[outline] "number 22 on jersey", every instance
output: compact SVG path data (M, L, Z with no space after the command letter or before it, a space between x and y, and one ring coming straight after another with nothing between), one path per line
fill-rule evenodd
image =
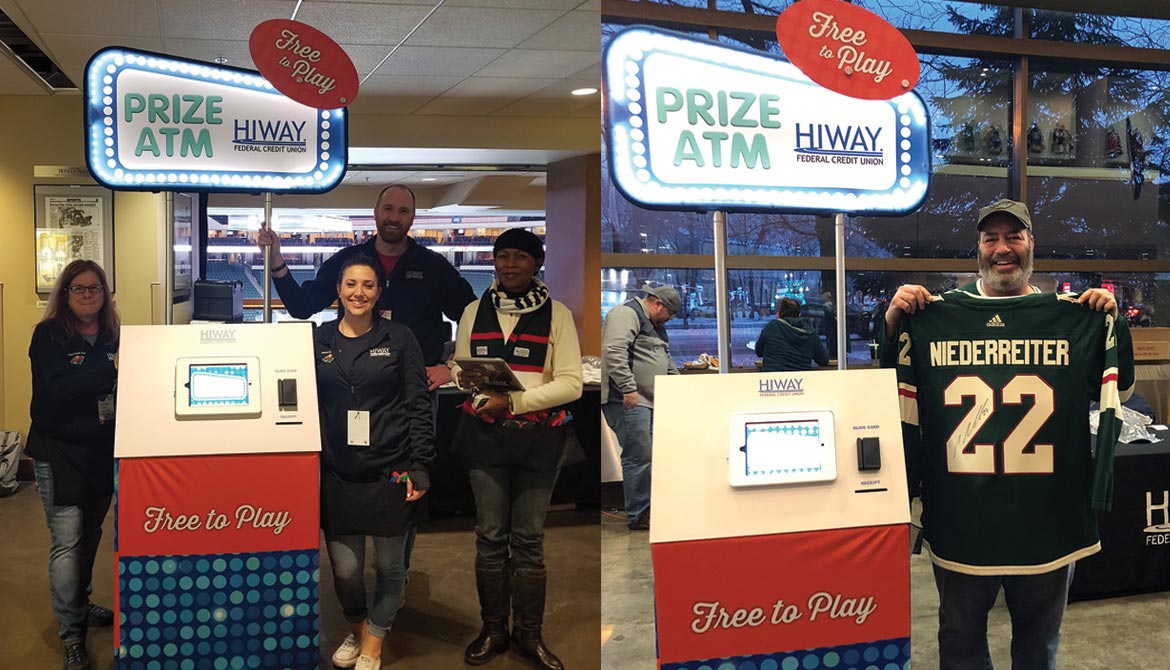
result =
M959 375L944 388L944 405L965 407L971 401L971 407L951 433L946 442L947 467L950 473L996 475L995 443L975 443L976 435L998 409L1004 406L1023 405L1025 397L1032 397L1032 405L1002 441L1003 461L1002 474L1052 474L1054 467L1054 445L1033 443L1035 437L1043 425L1054 413L1054 390L1043 378L1034 374L1018 374L1009 379L998 392L999 405L995 404L997 391L981 378L974 375Z

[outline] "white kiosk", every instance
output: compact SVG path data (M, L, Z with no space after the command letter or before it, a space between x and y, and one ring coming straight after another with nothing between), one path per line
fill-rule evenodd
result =
M890 670L910 667L909 511L896 380L893 369L788 373L671 376L657 378L655 396L651 531L659 668L672 670L733 667L796 668L873 667Z
M118 668L184 667L316 669L319 663L318 615L319 465L320 435L310 323L289 324L125 326L121 334L116 440L116 633Z

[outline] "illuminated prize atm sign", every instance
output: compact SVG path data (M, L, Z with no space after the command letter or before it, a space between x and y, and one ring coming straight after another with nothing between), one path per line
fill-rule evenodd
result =
M927 194L930 172L928 117L924 103L913 91L888 100L861 100L837 94L814 83L791 64L765 54L658 29L634 27L617 34L607 46L603 72L607 89L606 118L610 169L614 183L628 199L644 207L670 210L783 211L897 215L916 210Z
M116 47L97 52L88 63L85 78L87 163L96 180L116 190L191 190L293 193L317 193L331 190L343 179L347 160L347 125L345 109L318 110L290 100L255 72Z

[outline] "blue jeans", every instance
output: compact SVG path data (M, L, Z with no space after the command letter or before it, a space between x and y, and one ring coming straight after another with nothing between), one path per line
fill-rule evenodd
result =
M84 506L58 506L53 504L53 478L51 466L47 461L35 461L34 470L51 540L49 555L49 578L52 610L59 623L59 636L65 643L84 641L86 633L89 596L92 590L92 573L96 555L102 534L102 525L112 498L108 496Z
M477 509L476 530L477 565L505 565L510 555L513 569L541 570L545 568L543 554L544 525L554 486L559 471L537 472L516 469L475 466L468 471Z
M367 624L369 633L374 637L383 638L392 626L404 588L405 570L403 563L406 536L388 537L371 536L375 554L375 581L372 606L367 610L364 578L366 535L335 535L325 534L325 541L332 568L335 589L347 622L356 623L368 618Z
M992 670L987 638L987 617L1002 586L1012 625L1011 657L1013 670L1055 670L1060 630L1075 566L1070 565L1048 573L1033 575L974 576L955 572L933 565L935 579L940 598L939 617L939 642L940 670Z
M603 405L603 413L608 424L615 434L621 449L621 460L623 476L624 506L628 520L633 520L643 515L650 508L652 437L652 409L641 405L627 409L619 402L609 402Z

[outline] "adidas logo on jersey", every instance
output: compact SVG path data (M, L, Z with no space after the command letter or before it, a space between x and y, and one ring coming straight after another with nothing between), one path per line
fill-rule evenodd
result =
M1000 316L1001 315L995 314L986 324L987 327L1003 327L1006 325Z

